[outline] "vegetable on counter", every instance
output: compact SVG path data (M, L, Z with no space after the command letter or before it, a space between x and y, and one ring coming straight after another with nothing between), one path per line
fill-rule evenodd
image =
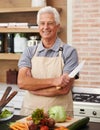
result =
M13 122L15 123L10 123L10 129L13 130L29 130L28 125L25 121L25 123L21 122Z
M46 128L44 130L49 130L49 128L54 128L55 124L55 120L49 117L48 114L44 113L44 110L42 109L37 108L34 112L33 110L32 117L33 123L29 126L29 130L33 130L34 129L35 130L40 129L38 130L43 130L43 128Z
M90 118L89 117L85 117L73 123L69 126L67 127L61 126L54 129L55 130L81 130L81 128L86 126L89 122Z
M26 117L23 119L10 124L9 126L11 129L12 130L78 130L87 125L89 121L90 118L89 117L85 117L76 121L70 125L61 126L64 122L66 124L68 120L66 121L66 113L63 107L59 106L53 106L55 107L51 107L48 112L49 113L44 113L44 110L42 109L36 108L38 109L34 110L30 116ZM57 121L60 124L62 124L59 126L54 125L56 124ZM71 120L71 119L69 120L70 122Z
M39 129L42 130L49 130L49 127L47 126L43 126Z
M53 129L56 130L69 130L69 129L63 126L60 126L60 127Z
M38 109L34 110L30 116L31 117L26 117L24 121L20 122L22 121L17 121L13 123L12 123L8 126L12 129L10 130L48 130L52 129L53 130L55 126L55 120L49 117L48 114L44 113L43 109L36 108Z
M68 130L77 130L85 126L89 123L90 118L89 117L85 117L77 121L69 126L68 125Z
M66 121L66 117L67 115L65 109L61 106L55 106L51 107L48 111L49 117L54 119L56 123L57 122L62 122Z
M32 119L34 123L35 124L39 124L40 122L44 117L44 113L43 109L41 109L37 108L34 112L33 110L32 117Z
M12 115L12 114L9 110L5 109L5 110L1 112L0 117L0 119L5 118L6 118Z

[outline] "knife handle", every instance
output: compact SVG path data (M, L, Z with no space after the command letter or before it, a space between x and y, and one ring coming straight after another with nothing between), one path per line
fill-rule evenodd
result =
M58 90L61 89L61 86L56 86L57 91Z
M1 101L7 100L6 99L10 92L12 88L10 86L8 87L7 87L1 99Z
M12 92L8 98L6 100L6 105L18 92L19 91L15 91L13 92Z
M7 105L12 98L19 92L15 91L13 92L12 92L8 98L4 101L0 107L0 112L5 106L6 105Z
M0 101L0 107L6 99L10 92L12 88L10 87L11 86L7 87Z

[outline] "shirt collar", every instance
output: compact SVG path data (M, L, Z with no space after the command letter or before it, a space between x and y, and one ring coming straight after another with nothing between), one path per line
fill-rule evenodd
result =
M49 47L49 50L58 51L59 51L59 48L62 42L60 38L57 37L57 38L54 44L50 49ZM46 49L44 47L41 40L38 46L38 52L40 52Z

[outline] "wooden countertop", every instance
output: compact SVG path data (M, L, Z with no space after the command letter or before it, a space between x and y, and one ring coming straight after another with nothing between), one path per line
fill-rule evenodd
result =
M23 117L18 115L14 115L14 117L13 118L9 120L4 122L0 122L0 130L10 130L8 124L11 122L13 122L19 119L23 118ZM89 122L88 125L83 128L79 129L82 130L100 130L100 123Z

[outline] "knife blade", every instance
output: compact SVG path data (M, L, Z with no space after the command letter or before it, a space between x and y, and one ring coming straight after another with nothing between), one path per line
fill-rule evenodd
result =
M85 64L85 60L81 62L72 72L68 75L70 78L74 78L76 74L78 74L81 70L82 69L84 64Z
M80 72L83 67L85 63L85 60L83 60L72 72L68 75L70 78L74 78L75 76L76 75ZM61 89L61 87L60 86L56 86L56 89Z

